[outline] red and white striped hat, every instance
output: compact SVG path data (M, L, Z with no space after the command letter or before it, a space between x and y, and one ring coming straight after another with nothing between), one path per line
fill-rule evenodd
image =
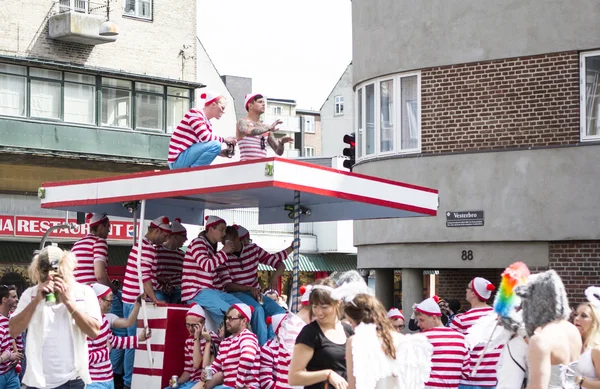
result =
M254 100L254 98L255 98L259 96L264 98L264 95L263 95L259 93L252 93L245 95L245 108L248 112L248 106L250 102Z
M181 220L180 218L176 218L171 223L171 234L174 235L178 235L187 236L187 231L185 227L181 224Z
M150 226L150 227L159 229L166 232L171 232L170 222L168 218L165 216L161 216L151 221Z
M86 221L89 225L90 227L101 224L102 223L106 220L108 220L107 214L103 213L89 213L87 214L86 215Z
M224 220L221 218L220 217L211 215L212 216L205 216L205 230L208 230L209 227L213 227L221 223L225 223L226 224L225 220Z
M426 299L416 306L415 310L423 314L430 316L436 316L441 317L441 311L438 304L439 300L439 296L433 296L433 297Z
M188 311L186 315L187 316L193 316L200 317L204 319L206 318L204 309L199 305L194 303Z
M246 318L248 322L250 322L254 309L253 307L243 303L239 303L231 305L242 314L242 316Z
M245 237L249 237L249 231L240 225L234 224L233 227L237 230L239 239L241 240L245 238Z
M213 91L206 91L201 93L200 98L206 101L204 105L205 107L211 104L224 97L224 95Z
M107 286L99 283L95 283L91 285L91 286L94 291L96 295L99 299L104 297L109 294L112 290Z
M272 326L273 331L276 335L280 326L284 319L287 315L287 313L280 313L282 314L277 314L266 318L266 321L267 325L271 324Z
M491 293L495 290L495 286L489 281L481 277L477 277L472 280L472 289L475 294L479 299L483 301L487 300L491 297Z
M310 305L309 304L309 300L312 289L312 285L307 285L309 286L302 286L299 288L299 292L302 296L301 297L301 305L306 306Z
M400 319L405 320L405 318L403 314L400 310L396 308L391 308L387 314L387 317L392 320Z

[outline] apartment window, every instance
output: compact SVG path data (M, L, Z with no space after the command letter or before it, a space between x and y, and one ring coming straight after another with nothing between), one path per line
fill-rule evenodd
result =
M132 82L130 81L103 77L101 83L102 87L101 110L102 108L101 119L102 126L131 128Z
M344 97L342 96L335 96L335 115L343 115L344 111Z
M17 116L27 116L27 68L24 66L20 66L0 63L0 115Z
M173 133L181 120L190 109L190 91L187 89L171 87L167 87L167 128L166 126L167 133Z
M316 154L315 147L311 147L307 146L308 147L304 147L304 157L314 157Z
M136 98L136 129L159 130L163 130L164 106L164 86L145 83L135 82Z
M365 83L357 88L356 99L357 112L355 125L357 136L357 159L402 153L420 152L420 75L413 73L383 78Z
M581 87L581 102L580 106L581 114L581 140L600 140L600 52L594 52L590 53L581 53L581 67L582 71L579 76L583 78L580 83Z
M315 133L315 118L311 116L308 116L303 118L304 124L304 131L307 133Z
M281 115L282 113L282 107L278 106L274 106L276 107L272 107L272 113L275 115Z
M95 124L96 112L96 77L90 75L71 73L64 73L64 122L80 123L92 125Z
M152 18L152 0L125 0L124 15L139 18L151 20Z
M60 120L62 107L62 72L53 70L37 68L30 68L30 75L31 79L30 84L30 111L32 117Z

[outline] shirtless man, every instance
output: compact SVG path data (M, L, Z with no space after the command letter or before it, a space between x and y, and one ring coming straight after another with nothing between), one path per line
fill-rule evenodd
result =
M284 150L284 145L293 141L292 137L283 137L278 141L272 133L278 130L277 126L281 124L281 120L277 120L272 125L268 126L260 121L260 117L265 111L265 98L260 94L249 94L245 96L245 107L248 112L248 117L238 120L236 127L236 135L240 152L240 159L243 161L263 158L267 157L267 153L266 144L268 143L277 155L282 155Z

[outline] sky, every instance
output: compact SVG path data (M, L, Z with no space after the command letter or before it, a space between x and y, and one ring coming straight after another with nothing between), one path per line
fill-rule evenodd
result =
M352 59L351 34L351 0L199 0L198 26L199 38L220 75L242 76L252 78L254 92L261 93L268 97L297 100L297 108L319 110L325 100Z

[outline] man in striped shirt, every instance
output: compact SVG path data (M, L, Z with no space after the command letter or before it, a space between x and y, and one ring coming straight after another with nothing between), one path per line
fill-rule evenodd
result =
M251 322L252 328L258 339L260 346L264 345L267 340L273 337L273 332L269 330L265 323L265 317L286 312L276 301L262 295L258 279L258 265L262 263L276 269L271 280L271 287L277 287L278 281L285 269L284 261L293 250L292 246L274 254L269 253L254 243L242 245L238 232L240 227L230 226L226 228L225 241L231 241L233 245L233 252L228 255L227 265L232 282L225 286L225 290L246 304L254 308Z
M466 290L466 300L470 303L471 307L467 312L456 315L449 327L461 333L466 335L471 327L481 318L488 315L493 314L493 308L486 303L495 289L494 285L489 281L480 277L476 277L468 283ZM488 350L482 358L481 355L485 346L484 344L474 346L470 353L470 357L471 369L473 369L479 360L481 358L481 361L476 372L466 379L461 380L459 389L465 389L494 388L497 383L497 376L496 367L500 358L502 350L502 345L492 350Z
M217 269L227 261L228 256L233 250L233 242L225 242L221 251L217 250L218 244L225 237L226 221L216 216L205 216L205 230L200 233L198 237L191 242L186 251L182 274L182 302L195 303L203 307L217 324L223 321L223 312L227 311L232 304L241 303L241 301L228 293L223 292L221 288L227 283L220 280Z
M3 331L0 335L0 349L2 353L8 352L8 356L3 355L0 359L0 388L14 389L18 389L22 386L18 378L19 372L17 367L23 358L23 346L21 334L15 338L11 338L9 334L9 316L11 311L17 307L18 299L16 292L16 288L13 286L0 285L0 297L1 301L0 310L0 331Z
M280 334L280 329L285 321L294 316L288 313L282 313L267 318L267 323L271 325L276 336L269 340L260 350L260 366L259 383L261 389L292 389L288 382L288 373L295 340L304 323L299 318L295 317L295 327L285 335ZM280 340L286 335L288 339L292 338L291 347L286 348L286 340Z
M140 294L145 293L147 297L156 304L165 302L156 298L154 291L157 286L157 281L156 276L157 268L156 245L162 245L166 237L170 232L170 226L169 219L162 215L151 222L145 235L142 239L141 248L137 244L133 246L128 257L122 291L123 311L124 316L128 317L133 310L135 302ZM135 352L132 348L125 351L124 364L124 385L129 388L131 384L132 373L134 364L134 356ZM141 252L140 269L142 277L143 286L143 290L140 290L138 268L138 252ZM127 330L127 335L132 336L136 335L137 329L137 323L133 323Z
M183 264L185 253L180 249L187 240L187 230L181 223L181 219L177 218L171 224L171 232L167 237L163 245L157 246L157 271L158 289L155 293L158 299L174 304L180 302L181 296L181 283Z
M86 218L89 229L89 234L75 243L71 251L77 257L77 266L74 272L75 278L77 282L84 284L100 283L110 288L114 292L116 289L110 280L107 272L108 260L108 245L106 240L110 231L110 221L106 214L100 213L87 213Z
M210 120L214 118L220 119L224 112L226 105L225 97L220 94L209 92L204 92L200 97L205 101L203 109L191 108L181 121L171 136L169 145L168 158L168 164L170 169L174 169L204 166L209 166L218 155L227 157L227 149L222 150L222 144L235 145L237 141L235 137L224 138L213 133L212 126Z
M415 314L419 328L433 346L432 364L430 376L428 381L425 385L425 389L446 388L458 389L461 378L467 378L470 372L469 354L464 335L450 328L444 327L441 318L441 311L438 305L438 298L436 296L425 300L415 306Z
M256 336L247 328L252 316L252 308L246 304L240 303L232 305L228 310L227 314L226 329L232 334L221 342L217 356L211 365L213 375L223 371L223 385L215 387L215 389L225 387L239 389L245 388L250 389L258 389L258 377L260 366L260 352ZM205 372L202 372L202 378L205 379Z
M267 142L277 155L282 155L284 151L284 145L293 141L292 137L284 137L278 140L274 137L273 132L278 130L277 126L281 124L282 120L277 120L269 126L261 122L260 117L265 111L265 107L266 101L262 94L249 94L245 96L245 107L248 112L247 117L238 120L236 128L236 135L240 152L240 159L243 161L263 158L267 157Z

